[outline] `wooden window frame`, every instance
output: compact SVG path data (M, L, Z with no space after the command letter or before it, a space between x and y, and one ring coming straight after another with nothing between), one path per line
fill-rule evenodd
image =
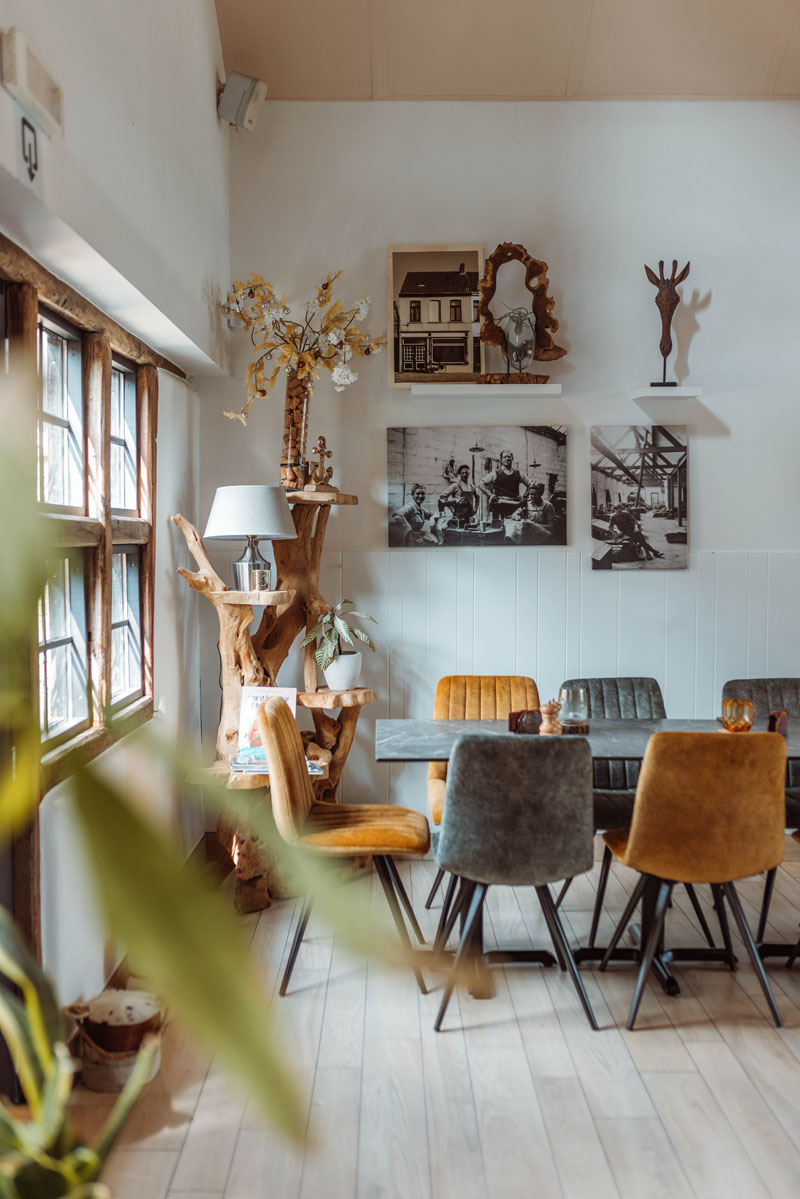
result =
M52 787L153 716L156 443L159 368L185 379L184 372L119 325L4 236L0 234L0 279L5 284L7 329L11 357L30 378L35 374L39 312L73 328L81 339L84 416L84 469L88 483L83 514L40 508L47 525L49 545L54 551L83 549L87 554L87 618L89 634L90 726L42 755L38 791L39 800ZM140 586L142 633L142 694L111 712L111 562L114 546L140 546ZM114 360L134 373L137 405L138 515L112 514L110 503L110 413L112 364ZM31 884L38 874L38 832L34 826L21 841L24 862L14 874L28 894L20 918L33 945L38 947L38 885ZM38 688L36 620L32 613L31 693L38 711ZM36 403L28 417L31 436L35 436Z

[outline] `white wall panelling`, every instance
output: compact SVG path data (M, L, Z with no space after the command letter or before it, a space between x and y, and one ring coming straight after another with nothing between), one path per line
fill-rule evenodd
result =
M689 570L668 572L591 572L589 553L553 549L463 550L410 550L326 554L331 596L337 596L334 580L340 568L344 593L379 619L374 633L379 652L364 654L364 682L376 689L380 700L363 711L342 788L346 801L387 800L425 809L425 766L387 766L374 762L374 720L379 717L424 717L432 714L436 680L447 673L516 673L533 675L544 700L555 694L565 676L653 675L664 691L667 714L673 717L718 716L722 684L729 678L769 672L800 676L800 641L791 635L800 583L800 554L691 553ZM767 602L766 577L774 582Z

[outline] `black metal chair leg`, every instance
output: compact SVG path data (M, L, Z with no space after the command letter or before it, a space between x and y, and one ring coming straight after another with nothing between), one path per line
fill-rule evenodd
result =
M540 904L546 922L556 958L561 972L566 971L567 967L567 962L561 947L561 939L557 928L553 921L553 916L557 916L555 902L547 887L546 889L550 900L550 904L546 905L539 896ZM539 891L537 887L537 896Z
M443 880L445 873L444 869L439 868L434 881L424 905L425 909L429 910L431 907L436 894Z
M788 959L786 965L787 969L791 969L794 965L795 960L800 952L800 939L799 939L795 946Z
M606 844L604 851L601 867L589 938L588 944L592 949L595 944L599 920L602 909L612 858L612 852Z
M640 875L633 892L613 934L599 967L600 971L605 970L622 935L629 922L638 903L641 898L648 880L649 876L645 875Z
M279 988L279 995L284 996L286 992L295 963L311 913L313 904L311 896L305 896L286 966Z
M635 1021L647 981L660 941L663 930L667 907L673 884L663 880L650 879L650 884L658 886L647 943L645 947L626 1026L629 1030L633 1030Z
M783 1027L783 1023L759 953L746 920L736 889L732 881L722 885L724 894L727 899L732 911L741 936L777 1027Z
M572 883L573 878L567 878L564 882L554 902L555 910L559 909Z
M714 899L714 904L717 914L726 954L727 964L733 973L736 969L736 959L734 951L725 907L724 892L722 884L712 884L711 888Z
M405 910L410 923L420 944L426 943L413 909L412 905L397 868L396 864L390 855L383 855L396 892Z
M437 953L443 950L452 933L456 921L464 911L470 900L475 886L470 880L458 879L458 876L453 876L456 882L461 881L461 886L448 911L441 933L437 933L437 940L434 948Z
M451 973L446 984L441 1004L434 1023L434 1031L439 1031L453 992L459 973L468 954L472 952L473 932L488 889L486 885L473 883L470 902L458 950Z
M413 964L414 952L393 887L391 874L383 855L375 855L373 860L401 941ZM421 994L427 994L427 990L422 973L416 965L411 965Z
M542 910L549 919L554 948L557 956L563 955L566 959L568 969L586 1015L593 1030L598 1030L598 1025L590 1002L578 970L557 911L548 887L544 886L536 888Z
M693 885L686 883L685 890L690 900L699 924L708 944L712 948L716 948L715 943Z
M442 939L442 935L446 926L458 879L455 874L451 874L448 881L442 907L438 926L434 941L434 952L437 954L443 950L447 941Z
M765 884L756 936L756 942L760 943L764 940L766 927L777 871L777 866L768 871L766 875Z

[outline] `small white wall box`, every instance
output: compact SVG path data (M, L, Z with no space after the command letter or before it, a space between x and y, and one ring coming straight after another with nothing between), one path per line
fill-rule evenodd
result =
M48 134L63 133L63 97L62 90L30 48L25 37L15 26L2 35L2 83L19 103Z
M231 72L218 100L218 115L234 126L252 131L267 95L267 85L263 81L235 72Z

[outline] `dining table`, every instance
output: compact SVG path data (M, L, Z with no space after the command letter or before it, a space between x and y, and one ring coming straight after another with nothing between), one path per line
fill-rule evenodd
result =
M468 734L510 735L507 720L457 720L413 718L377 719L375 729L375 757L377 761L398 763L448 761L458 737ZM652 734L664 731L695 732L716 732L722 735L746 735L725 732L719 719L639 719L593 719L589 721L589 732L581 734L589 744L594 760L642 760ZM725 948L710 946L662 946L654 964L654 972L666 994L680 994L679 982L669 968L671 962L729 961ZM485 965L531 962L552 966L556 960L549 951L529 949L505 949L501 951L484 951L481 956ZM640 928L634 924L631 928L632 947L619 945L611 956L614 961L638 961ZM800 725L793 723L786 736L787 760L800 760ZM788 956L794 945L765 942L758 945L760 956ZM605 953L605 947L578 947L574 954L576 962L600 961ZM493 991L485 979L469 987L477 997L488 997Z

